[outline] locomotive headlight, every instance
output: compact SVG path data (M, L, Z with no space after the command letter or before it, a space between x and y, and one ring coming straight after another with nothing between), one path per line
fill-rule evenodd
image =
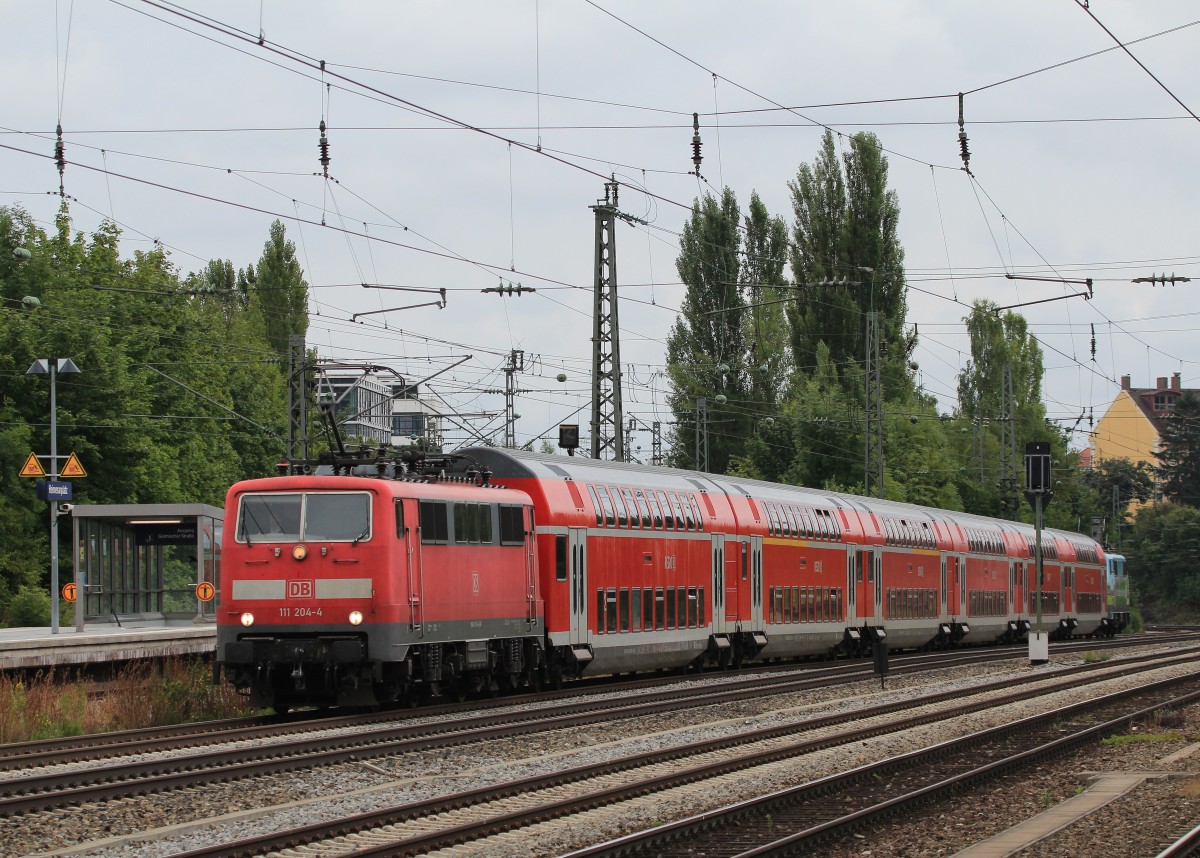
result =
M254 622L254 618L253 614L249 612L246 612L242 614L240 619L243 626L250 627Z
M294 559L298 561L301 561L305 559L307 555L307 548L303 545L295 545L292 550L291 553Z
M353 625L358 625L362 623L363 619L363 615L360 611L356 610L349 613L349 622Z

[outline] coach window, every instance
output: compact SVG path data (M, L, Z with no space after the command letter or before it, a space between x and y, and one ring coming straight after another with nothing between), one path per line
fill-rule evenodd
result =
M647 491L647 499L651 510L654 529L659 530L663 529L663 521L662 512L657 499L652 491Z
M643 491L639 489L635 489L635 495L637 506L641 516L641 527L648 530L652 524L651 514Z
M692 529L692 524L688 519L684 512L684 508L677 494L673 492L668 492L668 496L671 502L675 517L677 530Z
M657 490L656 495L663 513L664 525L666 530L675 530L676 526L674 514L669 501L665 492ZM682 530L682 521L679 526Z
M665 592L663 587L655 588L655 607L654 611L655 623L655 628L661 630L666 628L665 599Z
M595 513L596 521L596 526L601 526L603 523L603 515L599 499L594 486L589 483L586 487L592 502Z
M444 544L448 542L448 521L447 504L443 502L423 501L419 503L419 512L422 544Z
M640 588L633 588L631 592L631 598L630 602L631 612L631 624L632 630L636 632L642 630L642 592Z
M699 626L703 628L706 624L705 613L705 590L703 586L698 589L698 594L697 607L698 613L697 617Z
M793 538L799 537L800 533L800 528L798 524L798 519L797 510L793 505L785 504L783 508L789 536Z
M563 582L567 580L567 535L556 535L555 540L555 573L556 581Z
M596 630L599 635L605 632L605 592L603 588L598 588L596 591L597 600L596 609Z
M604 514L604 524L608 527L614 527L616 522L615 511L614 507L606 486L598 485L596 489Z
M622 528L628 527L629 519L621 493L619 488L613 487L610 491L613 502L615 506L617 517L617 525Z
M647 587L642 592L643 609L642 609L644 629L650 631L655 628L654 597L654 592L652 588Z
M620 632L630 632L630 592L628 588L621 588L618 593L617 612Z
M705 527L703 517L698 499L693 495L689 495L689 500L694 512L696 524L696 529L699 531L704 531Z
M692 505L693 501L690 495L683 493L680 497L683 508L688 530L691 531L697 529L697 519L693 513L693 509Z
M636 503L631 489L627 488L621 488L620 491L625 506L628 512L629 522L629 526L635 528L639 527L640 523L640 518Z
M687 627L687 587L679 587L676 592L677 594L677 608L678 628L683 628Z
M675 589L674 587L667 587L665 593L666 629L676 629L676 606L677 608Z
M688 606L687 611L689 627L697 627L698 623L698 592L696 587L688 587Z

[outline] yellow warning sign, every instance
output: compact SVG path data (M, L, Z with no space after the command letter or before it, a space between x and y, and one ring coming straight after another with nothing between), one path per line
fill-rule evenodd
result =
M207 581L196 584L196 594L198 601L207 602L213 599L215 595L215 588L213 584Z
M28 457L19 473L19 477L33 477L44 478L46 474L36 454L31 452Z
M62 470L60 477L86 477L87 473L80 462L76 454L72 452Z

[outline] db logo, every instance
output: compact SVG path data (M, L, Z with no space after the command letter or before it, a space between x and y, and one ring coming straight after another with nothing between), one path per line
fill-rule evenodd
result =
M312 598L314 594L314 586L312 580L295 580L287 582L287 597L300 599L307 598Z
M471 579L472 577L472 593L477 595L480 591L480 587L479 572L472 572Z

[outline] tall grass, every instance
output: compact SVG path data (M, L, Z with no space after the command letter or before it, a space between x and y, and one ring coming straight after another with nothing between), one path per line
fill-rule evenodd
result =
M173 659L158 663L136 662L121 669L114 680L101 683L51 669L23 679L0 674L0 744L232 717L250 713L243 699L228 684L212 685L210 665L199 659Z

